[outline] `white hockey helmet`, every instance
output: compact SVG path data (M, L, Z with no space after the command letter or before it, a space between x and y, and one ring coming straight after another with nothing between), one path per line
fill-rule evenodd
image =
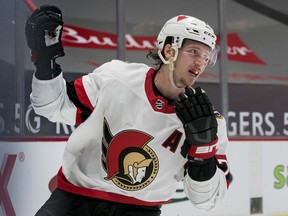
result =
M162 51L165 43L166 38L169 36L173 37L173 42L177 48L181 48L184 39L189 39L197 41L207 45L212 52L215 48L217 38L213 30L209 25L202 21L194 17L190 16L183 15L179 15L172 18L165 23L160 32L157 38L157 48Z

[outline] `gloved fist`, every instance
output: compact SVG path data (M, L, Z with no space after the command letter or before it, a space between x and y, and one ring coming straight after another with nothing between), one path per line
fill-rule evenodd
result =
M37 61L40 58L48 60L53 60L57 58L65 55L62 44L61 40L63 25L62 17L62 13L60 9L56 6L44 5L34 11L27 21L25 28L25 32L27 43L32 52L35 52Z
M216 153L217 147L217 130L218 124L214 113L214 109L206 93L198 86L195 91L191 88L186 88L185 93L178 94L180 101L174 101L175 110L178 117L183 124L185 132L186 138L184 145L182 147L181 153L186 159L187 153L189 157L196 158L204 159L212 157Z

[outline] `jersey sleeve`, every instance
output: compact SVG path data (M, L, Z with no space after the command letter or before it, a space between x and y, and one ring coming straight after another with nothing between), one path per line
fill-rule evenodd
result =
M99 91L95 82L94 83L90 76L91 75L87 75L70 82L66 82L66 84L67 94L70 100L76 107L76 124L79 124L83 122L89 117L93 110L96 103L96 99Z
M54 122L62 122L71 125L75 124L76 108L74 104L70 100L66 92L66 88L62 73L53 79L49 80L40 80L33 76L32 83L32 92L30 95L30 100L36 114L46 117L49 121Z
M218 134L217 132L218 139L218 149L216 155L215 155L217 167L214 176L210 179L206 181L196 181L192 179L187 174L184 178L184 189L185 193L194 206L203 211L207 211L215 208L218 204L224 197L229 187L231 176L229 166L225 152L228 142L227 132L226 125L226 121L222 115L217 116L218 126Z
M93 72L83 76L71 82L67 82L63 77L62 73L55 78L50 80L40 80L33 76L32 83L32 91L30 98L33 107L36 113L47 118L50 122L62 122L71 125L79 124L87 119L95 108L100 89L103 82L102 75L107 67L107 63L102 66L94 70Z
M225 176L223 172L219 169L217 168L215 173L213 177L211 179L202 182L196 181L190 178L189 175L186 175L183 182L184 184L184 191L187 196L194 206L201 210L202 211L207 211L212 209L216 207L218 204L224 197L226 193L227 189Z

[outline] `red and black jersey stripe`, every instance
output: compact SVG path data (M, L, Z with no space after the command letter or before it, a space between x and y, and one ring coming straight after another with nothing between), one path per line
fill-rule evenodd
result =
M67 82L66 83L67 94L69 98L77 108L76 121L77 124L79 124L83 122L89 117L93 110L94 109L87 95L84 87L82 82L82 78L80 78L73 81Z

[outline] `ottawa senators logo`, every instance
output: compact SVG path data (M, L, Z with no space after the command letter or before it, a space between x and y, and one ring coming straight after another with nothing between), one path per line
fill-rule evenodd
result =
M154 138L147 134L140 131L134 130L126 130L120 132L114 136L111 134L108 123L104 118L103 130L102 147L102 165L107 174L104 180L111 181L117 186L122 189L132 191L140 190L144 188L153 182L158 172L159 166L158 159L156 155L152 149L146 145Z

